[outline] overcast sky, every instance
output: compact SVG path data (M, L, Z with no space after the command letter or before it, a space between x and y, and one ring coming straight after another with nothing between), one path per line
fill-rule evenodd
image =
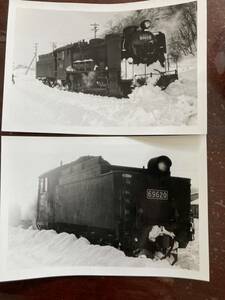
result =
M157 137L135 138L73 138L59 137L55 138L23 137L2 137L2 152L2 187L4 194L4 201L19 205L24 212L28 206L35 201L37 196L38 176L49 170L59 166L61 160L65 163L75 160L84 155L100 155L106 160L112 164L136 167L142 167L147 165L149 159L161 155L168 155L172 160L173 164L171 169L172 175L190 178L192 179L192 187L198 188L198 172L199 150L199 140L197 136L183 137Z
M129 12L93 12L95 13L87 12L63 11L23 8L17 8L15 23L15 36L14 59L15 65L22 64L28 65L31 60L34 52L34 47L35 43L38 43L38 53L41 54L53 51L52 50L52 42L56 43L58 47L69 43L78 41L83 39L88 40L94 37L94 33L91 28L90 24L96 23L100 25L97 35L100 36L105 30L108 22L117 18L121 18L126 16Z

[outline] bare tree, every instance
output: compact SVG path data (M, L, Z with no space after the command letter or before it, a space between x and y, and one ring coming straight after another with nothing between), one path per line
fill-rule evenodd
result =
M157 9L152 9L150 10L139 10L132 12L125 18L112 21L111 19L108 23L108 28L107 28L105 33L107 34L112 33L122 33L124 28L127 26L133 25L135 26L139 26L142 21L146 19L150 20L151 24L150 28L154 28L159 19L159 10Z
M177 23L178 23L177 29L172 33L169 42L169 50L171 54L171 55L175 55L179 57L185 55L195 55L197 50L196 41L197 43L197 26L196 13L197 7L195 2L191 2L193 3L183 4L182 6Z

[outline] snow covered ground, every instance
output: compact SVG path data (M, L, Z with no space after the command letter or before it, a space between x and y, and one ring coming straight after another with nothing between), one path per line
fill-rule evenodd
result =
M10 87L6 92L7 97L4 101L3 126L4 130L29 131L74 132L76 127L87 127L91 126L104 127L116 127L120 126L131 127L139 127L196 125L197 115L197 61L195 57L189 57L179 63L179 80L173 83L164 91L150 84L135 89L128 99L121 99L76 93L60 90L56 88L53 89L36 80L32 74L25 75L25 69L15 70L15 77L16 85L10 83Z
M167 260L159 261L155 261L145 258L134 258L126 257L123 252L110 246L91 245L87 239L83 238L76 238L75 234L62 233L58 234L52 230L44 230L40 231L31 229L23 229L19 227L11 227L9 231L8 264L8 269L18 269L48 267L54 266L55 267L90 266L141 267L150 267L173 268L193 270L198 270L199 266L199 253L198 220L195 220L196 234L195 241L189 243L188 247L185 249L179 249L179 258L178 262L175 266L171 266Z

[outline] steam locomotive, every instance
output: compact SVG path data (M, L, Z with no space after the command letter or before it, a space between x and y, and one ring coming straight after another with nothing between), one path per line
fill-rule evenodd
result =
M164 89L172 82L178 79L178 75L177 68L171 71L169 59L166 59L166 43L165 34L161 32L153 33L149 30L150 26L150 22L147 19L138 26L129 26L123 29L123 34L107 34L104 39L98 38L92 39L88 42L84 40L56 49L53 52L39 56L36 66L36 77L46 84L52 87L59 85L63 88L71 91L118 97L125 97L131 92L135 82L140 85L144 78L144 83L146 83L148 77L157 76L155 84ZM147 67L155 62L159 62L164 71L156 70L147 74ZM144 65L144 71L136 73L134 73L134 66L139 66ZM127 67L132 66L131 74L127 74ZM125 69L122 73L122 68Z
M160 251L164 257L169 257L173 253L173 263L176 262L178 248L185 248L194 237L194 233L191 212L191 206L190 179L174 177L170 175L171 160L164 155L150 160L147 168L137 168L112 165L101 157L89 156L84 156L73 162L63 165L43 174L39 178L39 182L36 225L38 229L53 229L58 232L66 232L85 237L93 244L106 245L111 245L124 251L126 255L131 256L144 255L152 258Z

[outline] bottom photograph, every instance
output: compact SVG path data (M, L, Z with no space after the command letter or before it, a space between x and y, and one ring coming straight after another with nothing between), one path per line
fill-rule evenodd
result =
M54 276L83 275L152 276L165 276L209 280L208 241L206 140L201 136L154 136L144 137L2 137L1 170L1 261L0 281L4 281Z

